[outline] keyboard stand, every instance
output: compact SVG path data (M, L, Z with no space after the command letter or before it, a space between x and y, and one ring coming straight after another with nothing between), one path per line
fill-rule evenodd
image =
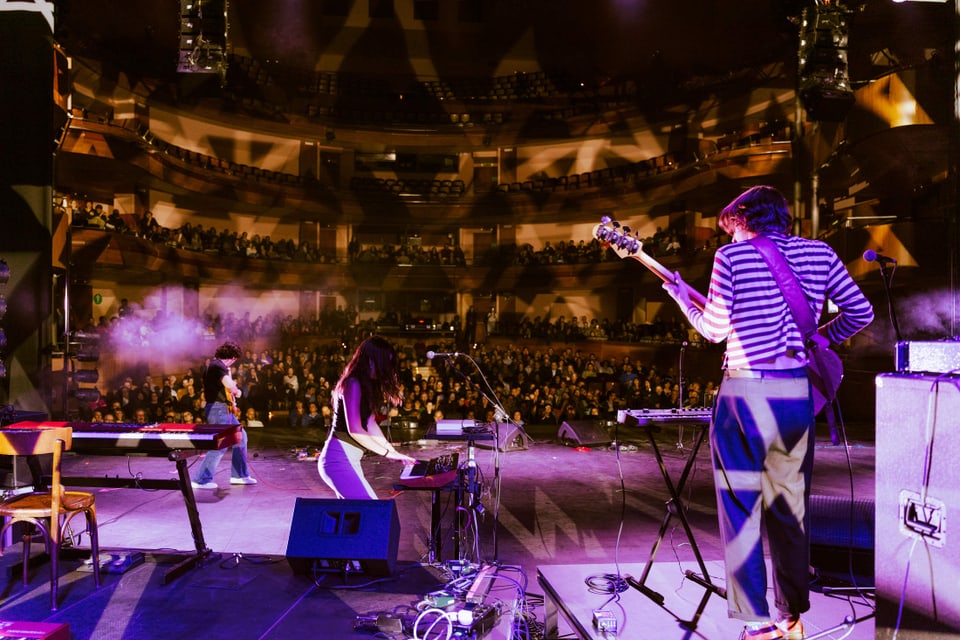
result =
M176 480L170 479L153 479L137 477L63 477L61 481L66 486L123 488L155 490L179 490L183 496L196 551L177 563L164 574L161 584L168 584L191 569L202 565L206 560L219 558L220 554L214 554L206 545L196 501L187 467L187 459L198 454L198 450L172 450L165 455L169 460L175 462L178 476Z
M401 482L393 485L395 491L431 491L431 517L430 534L428 542L428 562L432 564L442 561L442 540L441 531L442 509L440 498L441 493L455 491L459 494L458 479L458 471L454 471L452 479L445 483L436 486L410 485ZM459 545L455 537L455 554L459 555Z
M714 593L726 599L726 592L724 588L714 583L711 579L687 518L686 509L681 495L700 448L708 431L709 423L702 420L698 420L687 423L697 428L697 433L680 476L675 485L668 472L654 434L661 430L653 421L638 425L645 429L667 488L670 498L666 503L666 511L648 560L639 579L626 575L626 582L662 607L664 603L663 595L646 586L646 581L652 569L655 558L671 521L674 517L678 518L684 530L701 572L699 575L688 569L685 573L686 578L703 587L705 591L692 618L681 623L690 630L695 630L710 597ZM678 424L675 420L669 424Z
M457 491L457 507L455 520L458 534L454 538L454 551L457 558L463 560L460 540L463 530L469 521L467 513L475 507L481 488L479 484L476 457L477 441L491 441L495 443L499 435L489 428L480 430L451 433L445 433L437 431L436 427L431 427L425 435L425 439L435 439L441 441L452 441L465 442L467 447L467 461L461 465L455 487ZM499 523L495 513L493 525L495 537ZM495 475L499 474L498 469Z

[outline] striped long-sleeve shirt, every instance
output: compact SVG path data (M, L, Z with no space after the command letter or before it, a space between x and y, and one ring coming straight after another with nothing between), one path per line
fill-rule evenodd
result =
M713 343L726 340L726 367L731 369L756 367L792 352L802 355L805 351L803 338L777 283L759 252L747 241L722 246L716 253L704 312L692 307L684 311L696 330ZM840 343L867 326L874 319L873 309L832 248L822 241L781 234L768 234L769 238L776 244L800 282L803 291L818 324L825 300L830 298L840 312L819 330L834 344Z

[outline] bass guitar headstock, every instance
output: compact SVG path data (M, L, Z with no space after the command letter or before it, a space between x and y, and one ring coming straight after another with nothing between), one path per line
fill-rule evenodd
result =
M630 228L622 225L608 216L603 216L600 223L594 229L594 237L608 244L613 251L621 258L635 257L642 252L643 243Z
M643 243L629 227L624 226L605 215L601 220L601 223L594 228L594 236L605 243L621 258L631 258L641 263L664 282L676 283L677 279L672 271L663 266L651 255L643 251ZM703 310L706 304L706 298L687 284L683 283L690 295L691 302L698 308Z

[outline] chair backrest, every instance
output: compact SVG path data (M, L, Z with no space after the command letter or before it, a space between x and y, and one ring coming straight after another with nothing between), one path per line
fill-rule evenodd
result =
M69 450L72 444L72 428L67 426L18 428L14 425L0 428L0 455L38 455L54 453L56 449ZM62 446L58 446L58 442L62 442Z
M63 490L60 471L62 452L71 448L72 444L72 428L67 426L49 427L18 428L12 427L0 428L0 455L37 455L52 454L52 467L50 488L54 503L53 508L55 513L59 513L59 505Z

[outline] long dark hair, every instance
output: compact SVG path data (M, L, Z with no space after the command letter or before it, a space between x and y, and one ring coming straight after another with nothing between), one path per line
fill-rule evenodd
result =
M361 406L364 415L369 415L379 410L384 404L396 406L402 404L402 394L398 374L396 351L391 343L383 337L375 335L367 338L359 345L345 368L334 389L334 407L338 398L342 398L345 381L350 377L358 381L362 391Z

